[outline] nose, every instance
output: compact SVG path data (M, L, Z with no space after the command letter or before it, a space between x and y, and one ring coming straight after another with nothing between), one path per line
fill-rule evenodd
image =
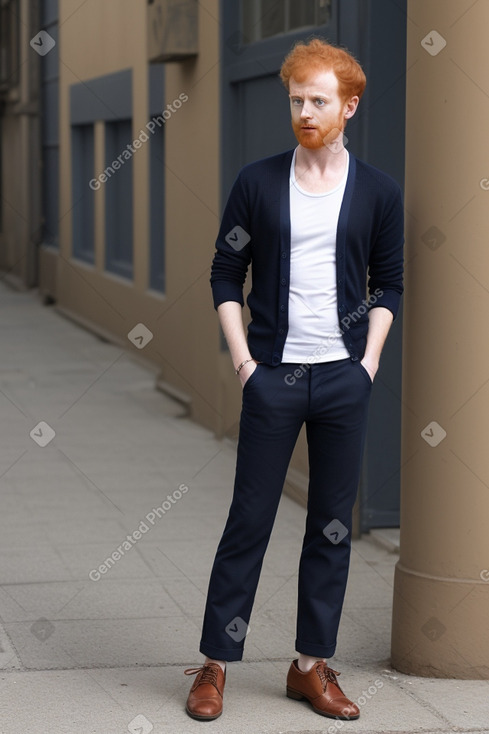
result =
M312 116L310 109L309 104L307 100L305 100L302 106L300 117L302 119L310 119Z

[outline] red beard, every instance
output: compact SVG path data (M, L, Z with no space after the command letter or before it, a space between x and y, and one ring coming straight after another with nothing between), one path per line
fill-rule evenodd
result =
M310 149L319 149L331 144L334 140L340 136L344 128L344 121L339 116L336 123L325 127L313 125L315 129L303 129L303 126L307 126L308 122L300 121L297 124L294 120L292 123L294 133L299 143L304 147Z

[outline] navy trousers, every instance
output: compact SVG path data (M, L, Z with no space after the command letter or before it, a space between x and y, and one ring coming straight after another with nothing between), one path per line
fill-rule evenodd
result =
M290 458L302 425L306 424L309 465L309 481L306 526L299 566L296 652L327 659L334 655L350 560L352 511L357 493L365 435L368 405L372 384L369 374L359 362L348 358L309 366L283 363L276 367L259 364L244 386L234 490L226 525L217 550L209 582L200 646L200 652L212 658L233 661L242 660L244 644L264 556L273 526Z

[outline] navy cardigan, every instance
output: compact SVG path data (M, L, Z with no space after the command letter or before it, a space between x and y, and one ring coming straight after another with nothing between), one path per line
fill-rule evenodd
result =
M211 270L211 282L215 309L225 301L235 301L244 306L243 289L248 267L251 261L252 287L247 300L252 320L248 327L248 345L252 356L258 361L271 365L280 365L288 329L288 310L290 267L290 213L289 178L293 149L283 153L251 163L241 170L233 186L224 211ZM348 175L337 228L336 256L338 319L345 345L354 361L362 358L365 351L369 309L378 306L387 307L396 318L403 289L403 208L400 187L390 176L363 162L350 153Z

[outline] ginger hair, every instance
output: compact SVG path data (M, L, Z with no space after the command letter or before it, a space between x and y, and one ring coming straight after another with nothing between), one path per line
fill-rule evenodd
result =
M314 38L307 42L298 41L285 58L280 71L280 78L288 91L291 77L301 84L311 73L332 70L335 74L339 82L338 91L342 101L347 101L353 96L362 97L366 84L366 76L357 60L347 50L331 44L319 38Z

